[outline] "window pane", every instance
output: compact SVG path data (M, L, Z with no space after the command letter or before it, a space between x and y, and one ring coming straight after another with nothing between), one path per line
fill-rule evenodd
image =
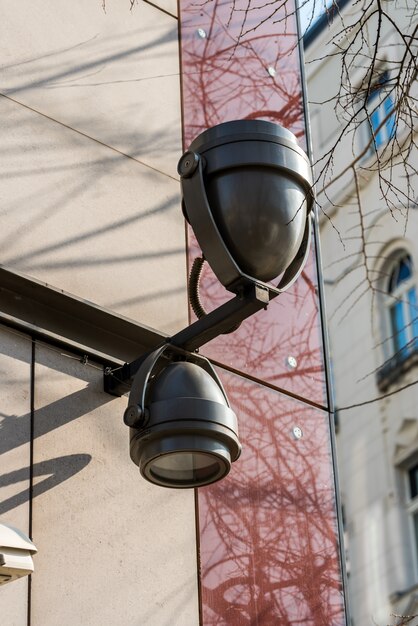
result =
M399 270L397 282L397 285L410 278L412 274L411 263L411 259L409 255L401 259L401 260L399 264Z
M372 129L373 133L376 133L376 130L381 122L380 106L372 113L370 117ZM384 127L376 134L375 139L376 147L379 148L384 142L385 137L383 133Z
M398 302L390 308L391 326L392 331L394 348L396 352L400 350L407 345L408 341L405 325L403 302Z
M396 264L390 276L389 282L388 293L393 293L400 284L405 281L409 279L412 275L412 263L410 255L406 255L401 259Z
M416 292L415 288L411 288L408 293L408 297L410 310L410 316L411 324L412 338L418 338L418 308L417 303Z
M368 99L369 117L371 129L375 136L376 149L380 147L389 141L394 135L396 128L396 116L393 110L393 102L390 95L385 96L385 85L388 80L388 76L385 72L379 79ZM376 134L377 129L384 119L386 121Z
M415 544L418 551L418 513L415 513L413 516L414 533L415 539Z
M385 125L387 132L387 139L391 139L394 135L395 129L395 113L391 113L393 114L386 121ZM392 100L389 95L384 101L383 106L384 104L384 116L386 117L393 109L393 104Z

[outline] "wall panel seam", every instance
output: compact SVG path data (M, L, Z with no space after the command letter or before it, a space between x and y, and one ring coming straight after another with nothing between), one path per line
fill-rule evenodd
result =
M98 144L115 152L120 155L129 159L153 171L169 178L177 182L177 184L179 179L142 161L131 155L92 136L42 112L5 94L0 92L1 97L32 112L37 114L48 120L53 122L86 138Z
M30 377L30 441L29 464L29 525L28 523L29 536L32 540L33 518L33 472L34 450L34 428L35 406L35 356L36 344L32 337L31 346ZM32 589L32 584L31 576L29 576L28 579L27 620L27 625L31 626L31 611Z
M178 20L178 16L152 2L149 0L143 0L143 2L151 6L161 12L175 19L176 20Z

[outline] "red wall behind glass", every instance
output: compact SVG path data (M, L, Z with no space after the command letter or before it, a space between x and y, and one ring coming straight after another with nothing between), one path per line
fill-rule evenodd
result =
M198 491L203 625L281 625L335 626L345 624L338 551L336 543L337 531L328 413L237 375L220 370L231 404L239 416L243 452L226 479ZM295 438L294 429L300 428L301 438Z
M198 491L202 625L284 625L333 626L345 623L339 561L334 488L328 414L308 404L328 409L315 254L313 250L310 261L294 287L271 303L268 308L247 321L234 333L217 338L202 349L203 353L217 363L237 373L220 372L238 418L244 451L226 480ZM300 65L296 21L289 0L284 8L278 3L209 0L199 3L188 0L180 2L181 66L183 102L183 137L185 149L200 132L216 124L235 119L265 119L279 123L295 133L301 146L306 149ZM229 297L207 267L201 282L202 301L209 311ZM200 252L193 235L189 232L189 259L193 260ZM293 426L300 426L304 435L299 441L292 437ZM267 387L265 383L284 392L280 393ZM283 394L296 395L302 402Z

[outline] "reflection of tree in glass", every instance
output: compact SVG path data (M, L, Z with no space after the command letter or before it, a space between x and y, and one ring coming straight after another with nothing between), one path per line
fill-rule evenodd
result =
M297 47L296 17L288 2L275 13L275 21L263 21L266 3L252 4L248 12L248 2L223 0L203 1L201 3L181 2L181 20L182 74L184 141L186 148L200 132L213 125L233 119L265 119L277 122L294 132L301 142L305 142L299 55ZM244 322L238 331L215 340L203 349L204 354L226 366L241 371L322 405L326 404L325 393L322 346L315 266L313 256L303 275L289 293L283 294L264 311ZM202 299L208 310L215 308L225 296L224 290L207 267L202 278ZM189 236L189 259L193 260L200 252L193 238ZM289 367L289 357L293 357L296 367ZM246 33L242 30L244 14Z
M246 34L242 33L242 11L247 10L248 2L234 1L232 13L230 0L214 0L199 4L191 2L181 3L181 25L183 98L185 133L184 138L185 144L189 145L193 138L210 126L233 119L266 119L278 122L300 137L304 137L304 129L299 59L297 47L296 20L294 13L288 9L286 23L275 24L271 22L261 23L262 12L254 11L248 18L247 28L258 25L257 29ZM286 16L286 9L282 6L281 17Z
M203 622L205 626L271 625L338 626L344 623L328 421L327 414L231 373L222 372L231 403L238 416L244 451L226 480L199 491L200 552ZM249 3L242 0L204 0L199 4L191 0L180 3L181 25L183 115L185 148L205 128L233 119L265 119L283 124L304 142L304 127L299 59L294 11L288 1L275 17L279 22L263 21L263 10L269 3L260 3L260 11L248 11ZM303 275L289 292L280 296L264 311L245 321L236 332L216 339L202 349L203 353L225 366L291 392L320 405L325 405L324 372L315 264L313 255ZM207 267L201 280L201 297L206 310L211 310L230 297ZM189 237L189 260L201 253L193 237ZM302 439L291 438L293 426L300 426L304 433ZM246 33L242 29L244 11ZM253 31L251 20L259 26Z
M325 390L321 333L321 325L314 259L312 254L311 258L302 275L291 289L270 303L267 309L246 320L236 332L218 338L202 348L202 353L219 363L235 370L241 371L321 405L325 405ZM210 311L233 296L222 287L206 263L205 264L201 282L201 300L206 310ZM193 259L202 254L190 232L189 241L189 258ZM296 359L296 367L289 366L289 357Z
M338 552L336 542L337 530L327 414L240 377L221 372L231 403L238 415L244 454L234 465L229 478L199 491L200 548L203 620L204 625L279 625L336 626L344 624L344 617ZM303 430L303 437L297 440L293 435L295 424Z

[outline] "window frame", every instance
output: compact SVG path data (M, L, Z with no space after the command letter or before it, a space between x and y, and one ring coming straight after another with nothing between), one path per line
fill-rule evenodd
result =
M383 361L376 371L376 381L379 391L385 392L393 385L397 383L414 367L418 366L418 275L414 257L411 250L412 244L405 239L396 239L389 243L381 253L383 259L374 267L378 277L378 311L380 323L381 339L381 348ZM391 308L397 300L403 303L404 309L408 308L405 327L407 335L406 345L397 350L394 338L395 334L391 318ZM396 289L389 293L390 280L396 266L407 256L411 258L411 276ZM407 295L410 289L414 289L416 312L414 317L410 316L410 304L411 296Z

